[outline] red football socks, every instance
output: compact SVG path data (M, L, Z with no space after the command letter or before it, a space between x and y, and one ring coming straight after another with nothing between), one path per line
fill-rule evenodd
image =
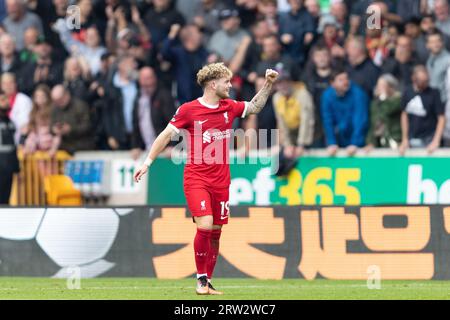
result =
M213 273L219 253L219 245L221 233L220 229L216 230L212 230L211 233L210 242L210 246L208 255L207 268L207 272L208 280L212 278Z
M197 228L197 232L194 241L194 245L195 261L197 269L197 277L203 276L207 275L208 255L210 247L211 230L201 229Z

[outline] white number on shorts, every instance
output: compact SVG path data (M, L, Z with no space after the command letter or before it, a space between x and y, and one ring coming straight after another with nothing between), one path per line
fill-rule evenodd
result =
M222 201L220 202L221 206L221 216L228 216L229 214L229 201ZM226 213L225 215L225 211L226 209Z

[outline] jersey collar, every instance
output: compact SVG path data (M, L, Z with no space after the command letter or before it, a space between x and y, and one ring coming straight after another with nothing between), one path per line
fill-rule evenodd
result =
M211 109L215 109L219 107L219 104L215 105L212 105L208 104L205 102L204 101L202 97L198 98L199 103L206 107Z

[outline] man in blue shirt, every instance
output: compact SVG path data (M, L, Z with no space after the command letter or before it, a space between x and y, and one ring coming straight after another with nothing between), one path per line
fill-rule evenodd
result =
M335 155L339 147L343 147L347 149L347 153L350 157L355 154L358 147L364 147L368 127L369 115L369 98L362 88L350 81L348 73L344 69L338 68L332 72L330 79L331 86L323 93L321 105L321 111L326 140L328 154L331 156Z

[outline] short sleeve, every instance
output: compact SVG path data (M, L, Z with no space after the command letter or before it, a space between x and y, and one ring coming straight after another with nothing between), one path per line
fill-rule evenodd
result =
M236 118L245 118L247 115L248 109L248 105L249 103L245 101L241 101L231 100L230 98L229 102L232 108L234 114Z
M182 105L177 110L173 117L169 123L169 127L170 127L176 131L176 133L180 133L180 129L186 129L188 126L190 122L189 114L188 111L186 107Z
M438 116L444 115L445 113L445 103L442 101L440 93L438 90L435 90L434 95L434 103L433 105L435 113Z

